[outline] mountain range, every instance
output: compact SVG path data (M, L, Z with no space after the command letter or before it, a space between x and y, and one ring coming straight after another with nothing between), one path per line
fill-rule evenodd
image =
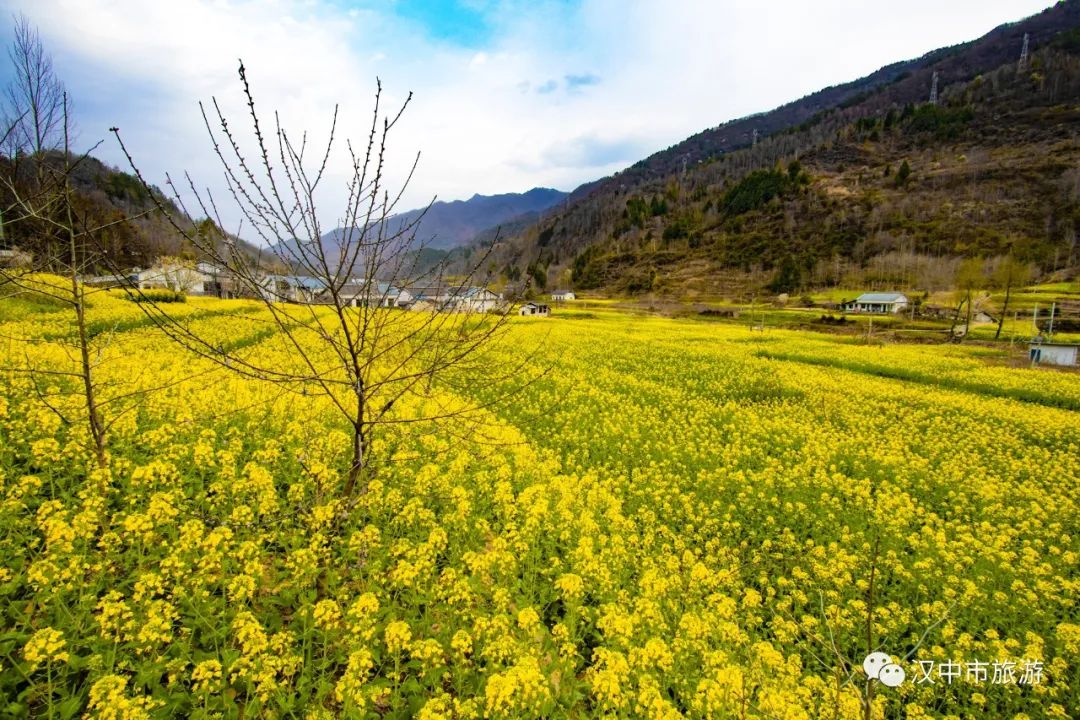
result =
M393 232L416 225L410 232L415 232L415 244L434 250L447 251L467 244L484 231L504 223L520 224L538 220L542 212L551 208L565 199L568 194L554 189L537 187L523 193L509 193L487 196L476 194L467 200L435 201L427 207L396 214L387 219L388 231ZM344 229L338 228L323 235L324 243L332 242L343 235Z
M1080 0L1065 0L1034 16L1001 26L978 39L887 66L858 80L824 89L770 111L712 126L611 176L584 184L568 193L546 188L446 202L392 216L390 230L418 221L416 243L435 259L448 256L464 268L474 247L495 243L487 260L508 284L530 278L535 286L565 285L622 294L653 293L687 296L776 291L851 281L925 287L949 282L959 257L1013 255L1044 274L1076 274L1080 207ZM128 174L89 160L75 183L81 213L100 218L140 217L127 224L112 225L105 245L115 264L148 265L156 256L186 252L159 218L145 212L153 206L141 184ZM321 238L332 243L344 232L339 227ZM32 245L33 237L7 239Z
M724 295L852 282L916 287L950 283L959 258L1012 256L1033 266L1037 274L1076 274L1080 211L1080 0L1065 0L1030 18L998 27L981 38L889 66L857 81L826 89L776 109L705 130L610 177L578 187L564 203L521 232L501 240L493 255L508 282L530 277L535 285L567 284L623 294Z

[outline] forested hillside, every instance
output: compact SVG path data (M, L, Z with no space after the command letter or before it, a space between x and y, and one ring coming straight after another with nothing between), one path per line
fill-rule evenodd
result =
M755 128L775 113L722 126L636 165L628 171L573 193L571 203L498 247L495 261L510 281L529 276L537 286L564 285L631 293L716 294L763 288L782 291L854 281L930 288L951 284L960 257L1011 255L1045 275L1066 272L1077 264L1076 237L1080 222L1080 107L1080 3L1062 3L1029 20L1000 28L981 40L908 64L887 84L854 95L780 132L760 133L756 144L729 153L705 150L753 119ZM794 121L810 104L801 100L776 116ZM1032 52L1022 68L1018 61L1024 33L1030 33ZM937 104L928 102L933 73L940 75ZM1008 46L1010 59L985 71L974 70L1002 58Z
M73 220L79 245L88 262L87 271L110 272L114 269L150 265L159 256L194 255L163 218L152 195L135 176L109 167L92 156L72 157L71 181ZM44 221L24 216L24 209L14 200L15 191L26 197L42 192L43 182L39 176L42 165L60 169L64 161L62 152L52 151L44 155L0 157L0 172L5 180L0 185L0 201L5 209L3 246L18 248L31 254L40 261L54 254L54 244L61 241L57 229ZM181 221L190 222L165 195L159 193L157 200Z

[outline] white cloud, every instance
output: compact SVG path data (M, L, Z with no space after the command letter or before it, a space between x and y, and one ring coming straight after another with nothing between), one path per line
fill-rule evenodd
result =
M520 4L473 2L494 23L492 41L468 48L431 38L418 23L397 19L391 9L349 8L300 0L192 0L173 2L130 0L14 0L7 10L25 12L38 26L77 100L83 140L106 136L106 127L117 124L152 180L186 168L207 184L221 185L196 103L216 95L234 116L234 127L246 126L236 73L237 58L243 58L263 110L279 109L287 125L324 137L333 103L341 103L341 129L356 141L364 140L376 75L381 76L388 104L400 103L410 89L416 93L392 146L391 181L399 181L416 150L424 155L406 204L416 207L436 195L446 200L546 185L570 189L725 120L768 109L828 85L856 78L890 62L975 37L1000 24L1040 10L1048 0L978 0L944 3L921 0L889 4L848 0L695 2L596 0ZM325 207L341 197L342 165L334 167ZM117 165L123 161L110 137L98 154Z

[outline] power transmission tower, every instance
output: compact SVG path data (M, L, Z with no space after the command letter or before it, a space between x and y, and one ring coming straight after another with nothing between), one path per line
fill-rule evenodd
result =
M1029 33L1024 33L1022 49L1018 65L1018 71L1022 72L1026 68L1029 54Z
M752 133L752 147L756 147L756 146L758 139L758 130L755 128Z
M933 105L936 105L938 101L938 83L939 77L937 71L934 71L932 78L932 83L929 102Z

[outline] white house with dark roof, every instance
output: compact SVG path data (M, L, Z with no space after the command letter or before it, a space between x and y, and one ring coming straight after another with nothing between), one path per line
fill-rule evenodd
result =
M324 283L315 278L296 275L267 275L262 280L259 290L265 299L280 302L291 302L308 303L313 302L317 294L325 288Z
M482 287L453 288L450 293L445 305L446 309L461 312L472 312L485 313L497 308L502 300L498 295Z
M550 309L548 305L534 302L528 302L520 306L518 314L522 316L539 316L546 317L550 315Z
M864 293L854 300L843 304L844 311L852 313L873 314L892 314L899 313L909 307L910 301L905 294L897 292L887 293Z

